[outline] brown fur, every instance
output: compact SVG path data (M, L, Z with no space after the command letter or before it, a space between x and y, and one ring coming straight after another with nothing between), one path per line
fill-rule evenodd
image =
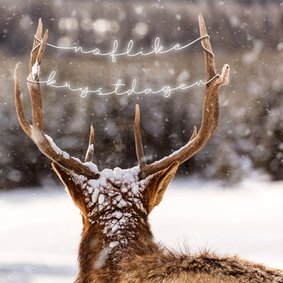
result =
M137 256L134 251L132 256L121 262L121 278L127 277L120 282L134 283L143 282L153 283L158 282L243 282L250 282L254 283L263 282L283 282L283 274L278 270L269 269L263 266L244 261L236 257L217 257L216 255L205 252L198 255L193 255L177 254L173 252L165 250L154 253L141 256Z

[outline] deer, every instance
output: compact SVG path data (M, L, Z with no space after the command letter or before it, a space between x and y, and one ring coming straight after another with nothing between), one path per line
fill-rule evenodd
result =
M204 251L197 254L187 254L173 251L154 241L148 217L154 207L160 203L167 188L174 177L180 164L188 160L203 148L216 129L219 119L219 89L229 83L230 68L228 64L224 65L220 74L216 72L214 55L203 17L199 14L198 21L208 82L205 87L201 123L199 130L195 125L190 138L185 145L168 156L149 164L146 159L142 142L140 120L141 115L139 104L135 109L134 130L135 146L138 164L128 169L119 168L98 170L97 166L93 163L94 151L94 128L90 127L89 142L84 161L72 156L58 147L52 139L44 132L42 97L40 83L40 69L48 37L48 29L43 35L43 24L39 21L30 56L29 69L27 84L30 96L32 123L30 124L25 114L19 77L19 63L15 66L14 79L14 86L16 111L20 125L26 134L46 157L51 160L53 169L61 180L74 203L79 208L82 218L82 231L78 257L79 265L79 270L76 283L116 282L122 283L197 282L283 282L283 274L282 270L271 268L242 259L236 256L219 256L208 251Z

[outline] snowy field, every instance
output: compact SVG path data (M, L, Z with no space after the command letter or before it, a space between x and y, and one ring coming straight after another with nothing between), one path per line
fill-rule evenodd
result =
M264 182L246 181L231 189L224 188L216 183L205 183L197 181L174 181L166 193L163 201L152 213L150 219L156 239L175 249L183 249L188 248L192 251L197 251L204 248L214 251L219 254L231 255L236 254L244 258L263 263L274 267L283 268L283 182L272 183ZM19 190L0 194L0 283L68 283L73 282L76 274L77 252L81 228L81 221L79 212L74 206L62 187L58 188L47 188L43 190Z

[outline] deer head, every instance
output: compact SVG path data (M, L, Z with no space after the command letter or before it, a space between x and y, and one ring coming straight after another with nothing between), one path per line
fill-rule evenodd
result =
M98 270L104 267L106 259L113 263L118 260L120 251L136 241L150 241L152 237L147 219L148 215L160 202L170 182L174 177L179 165L193 156L207 143L217 126L219 116L218 93L219 88L229 82L229 65L224 65L221 74L216 74L214 56L203 18L199 15L199 25L206 67L208 82L205 91L201 124L199 128L195 127L188 143L178 150L163 159L147 164L143 149L140 126L140 109L137 104L135 111L135 142L138 165L132 168L124 170L119 168L99 170L92 161L94 152L93 146L94 138L94 130L91 126L89 143L84 162L72 156L60 149L44 131L40 82L40 68L48 36L47 30L42 38L42 22L39 22L30 57L29 72L27 83L30 96L32 112L32 124L29 123L26 117L21 97L21 92L19 78L19 63L15 69L15 98L17 115L21 126L25 132L37 146L41 152L51 160L53 168L66 187L75 204L80 209L83 220L83 236L80 250L81 272L86 271L91 266Z

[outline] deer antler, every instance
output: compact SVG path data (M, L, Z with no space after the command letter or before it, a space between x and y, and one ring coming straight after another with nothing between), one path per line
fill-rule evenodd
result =
M93 171L78 159L76 159L60 149L53 141L51 137L47 136L44 132L42 108L42 101L39 77L40 73L40 68L43 55L46 46L48 35L48 31L46 31L42 39L42 23L40 19L33 44L33 46L30 57L29 72L30 72L27 80L27 84L29 91L31 101L32 113L32 126L28 121L26 117L21 96L22 96L19 78L19 62L16 66L14 74L15 90L15 98L16 110L20 124L25 132L37 146L41 152L54 162L66 169L74 171L77 174L96 179L99 177L98 173ZM91 131L90 143L93 143L93 131ZM92 153L89 153L86 159L88 162L91 157Z
M94 129L92 125L91 124L90 128L89 143L87 151L85 157L85 162L91 162L93 161L94 149Z
M182 163L197 153L207 142L213 133L217 126L219 117L219 112L218 91L221 86L228 84L229 80L230 67L226 64L223 66L221 74L217 74L215 68L214 54L213 54L209 38L210 37L203 37L208 35L203 17L200 14L198 17L200 34L203 38L202 41L202 45L204 49L204 54L207 76L207 81L203 106L202 121L198 132L195 126L192 135L188 143L183 147L166 157L151 164L146 164L143 152L140 130L140 115L139 106L136 107L135 130L135 136L136 150L138 161L141 171L141 176L146 177L164 169L174 162Z

